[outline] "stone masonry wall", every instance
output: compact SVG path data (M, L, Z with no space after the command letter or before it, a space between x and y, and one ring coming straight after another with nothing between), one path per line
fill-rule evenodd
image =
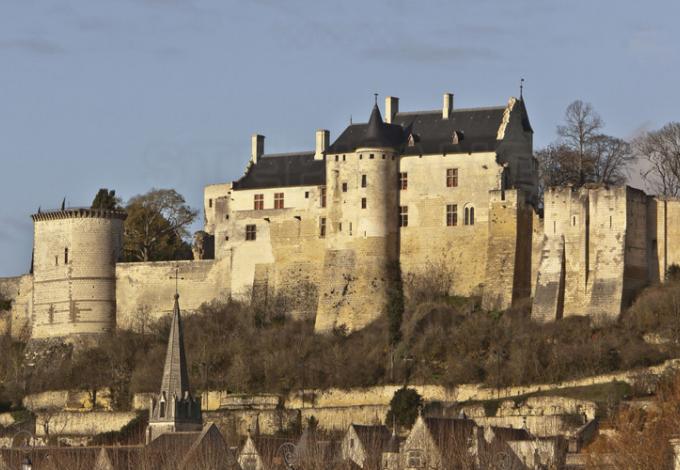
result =
M180 296L180 306L183 312L194 312L204 303L208 303L214 300L227 300L229 296L229 259L219 261L213 260L124 263L117 263L116 268L117 327L127 329L139 329L143 323L172 313L176 285L175 276L177 267L179 279L177 284Z
M0 312L0 334L9 334L14 338L21 338L25 339L30 333L30 326L32 307L33 276L29 274L26 275L8 278L0 278L0 297L12 302L10 311Z

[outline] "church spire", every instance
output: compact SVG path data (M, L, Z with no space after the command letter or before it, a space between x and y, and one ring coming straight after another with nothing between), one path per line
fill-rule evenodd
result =
M156 399L152 400L147 433L147 444L163 433L186 431L196 431L202 429L201 401L192 397L189 384L186 358L185 354L183 329L179 305L179 296L177 292L174 297L174 305L160 392Z
M173 316L167 348L161 387L161 393L165 392L168 397L176 396L179 399L184 398L185 394L190 392L185 353L184 345L183 330L178 299L180 294L176 293L174 297L174 301Z

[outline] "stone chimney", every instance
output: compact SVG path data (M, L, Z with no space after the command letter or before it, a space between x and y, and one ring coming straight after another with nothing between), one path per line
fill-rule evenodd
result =
M393 123L394 117L399 111L399 99L400 98L396 97L389 96L385 98L385 123Z
M257 164L258 160L264 153L264 144L265 136L257 134L253 134L251 140L251 161L253 164Z
M329 147L329 131L324 129L316 130L316 142L314 160L323 160L325 150Z
M450 116L453 110L454 104L454 97L452 93L444 93L443 98L443 119L449 119Z

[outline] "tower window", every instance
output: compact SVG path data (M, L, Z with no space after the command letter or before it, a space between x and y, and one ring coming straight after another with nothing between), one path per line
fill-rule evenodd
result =
M335 161L338 162L339 160L339 155L335 155Z
M362 209L366 209L367 205L367 197L366 199L365 197L361 199L361 207Z
M458 169L454 168L450 168L446 170L446 186L449 187L457 187L458 185Z
M309 197L309 191L305 191L305 199L308 199Z
M321 207L324 208L326 207L326 188L327 187L323 186L320 189L320 191Z
M326 219L327 218L323 217L319 219L319 234L320 238L325 238L326 234Z
M361 177L361 186L362 188L366 188L367 186L367 176L366 174L362 174Z
M283 209L284 207L284 193L275 193L274 196L274 209Z
M399 226L402 227L407 227L408 225L408 206L400 206L399 209Z
M342 192L347 192L348 186L347 182L343 182L342 185Z
M68 264L69 260L69 252L68 248L65 248L64 251L64 264Z
M457 205L455 204L448 204L446 207L446 222L447 226L457 226Z
M346 161L346 155L343 154L342 159L342 161Z
M211 198L208 200L209 204L209 208L212 208L213 206L213 199Z
M245 237L246 241L255 241L256 239L256 225L254 224L249 224L247 225L246 226L246 230Z
M400 172L399 175L399 186L400 190L406 190L408 186L408 176L407 172Z
M159 416L160 418L164 418L165 417L166 403L165 401L161 401L159 404L159 408L160 408L159 412Z
M55 257L55 266L58 266L58 258L60 257L56 256Z
M474 225L475 218L474 207L466 207L464 210L464 224L467 225Z
M374 159L374 154L370 154L369 157L370 159Z
M264 195L262 194L255 194L254 197L254 210L263 210L264 208Z

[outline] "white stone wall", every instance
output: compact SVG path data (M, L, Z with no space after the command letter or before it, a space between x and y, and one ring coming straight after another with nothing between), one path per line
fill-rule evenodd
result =
M122 218L97 215L95 210L54 212L50 215L36 215L34 223L34 246L33 311L32 337L37 338L55 337L84 333L102 333L111 330L115 325L115 264L122 246ZM68 249L68 263L65 255Z
M148 325L148 321L155 320L171 313L174 305L174 293L177 285L180 296L180 309L186 314L196 311L202 304L217 300L226 301L230 295L229 280L229 259L218 260L117 263L116 268L117 327L138 330ZM178 278L177 284L175 278L177 274Z

